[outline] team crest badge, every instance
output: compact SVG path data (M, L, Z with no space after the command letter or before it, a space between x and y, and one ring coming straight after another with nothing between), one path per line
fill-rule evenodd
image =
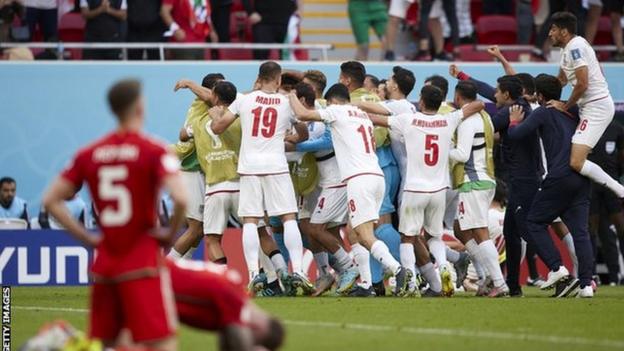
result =
M615 151L616 147L616 142L612 141L607 141L605 144L605 150L608 154L612 154Z
M571 51L571 55L573 60L577 60L577 59L581 58L580 50L578 49L574 49L572 50Z

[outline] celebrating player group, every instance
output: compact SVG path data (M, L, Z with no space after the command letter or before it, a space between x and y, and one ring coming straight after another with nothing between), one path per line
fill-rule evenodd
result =
M222 349L276 349L282 342L282 325L250 302L242 289L259 296L337 294L342 296L451 297L457 289L474 290L479 297L523 296L518 276L525 246L533 247L550 272L540 288L554 290L553 297L592 297L592 251L588 230L590 180L611 189L618 199L624 197L624 188L587 157L613 118L614 104L592 47L576 33L576 18L568 12L555 13L549 35L562 50L559 75L516 73L495 46L489 52L503 63L506 72L493 87L450 64L449 74L458 80L449 102L448 80L438 75L425 78L417 104L407 101L418 80L412 71L396 65L380 87L370 87L364 64L353 61L341 63L338 82L328 87L324 72L284 70L273 61L261 63L253 87L243 94L221 73L209 73L200 84L187 80L178 81L174 90L189 89L197 96L189 109L176 144L169 148L143 134L143 102L138 81L122 81L109 90L108 100L119 124L116 130L78 152L69 166L52 185L43 201L51 214L81 241L98 249L93 268L91 335L115 346L123 329L129 329L134 342L158 349L175 349L175 319L194 326L220 332ZM72 219L62 204L86 182L97 209L102 236L95 237ZM242 247L249 275L249 285L242 288L241 277L227 267L228 261L222 246L222 236L229 222L242 226ZM174 203L169 228L156 228L156 201L163 186ZM555 226L575 262L572 273L566 269L547 229ZM304 248L312 251L319 274L312 283L304 264ZM187 261L204 238L210 263ZM497 104L495 112L489 115L478 95ZM573 91L566 101L561 99L562 87L569 83ZM185 217L186 231L172 243ZM161 246L170 247L165 259Z

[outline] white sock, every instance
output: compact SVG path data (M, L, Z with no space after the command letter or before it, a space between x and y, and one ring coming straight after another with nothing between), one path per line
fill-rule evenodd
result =
M260 254L260 261L261 265L264 270L268 282L270 283L276 280L277 278L276 271L274 266L271 260L267 255L262 252Z
M434 257L439 268L446 267L447 265L446 250L446 246L440 237L433 237L428 240L429 251Z
M325 252L314 253L314 259L318 269L320 273L320 275L327 275L329 272L329 259L328 254L329 253Z
M197 247L195 247L191 246L187 252L181 257L184 259L188 259L188 260L192 259L192 257L194 253L197 249Z
M392 272L393 274L397 274L401 267L400 263L391 255L389 250L385 243L380 240L377 240L372 244L370 252L373 257L382 264L383 267L388 271Z
M485 279L488 274L483 264L483 259L480 251L478 245L474 239L470 239L465 245L466 248L471 258L472 263L479 278L481 280Z
M440 276L434 267L433 263L429 262L429 263L419 267L420 272L429 283L431 289L435 292L441 292L441 283Z
M351 250L360 275L360 285L365 288L369 288L372 284L372 276L370 268L370 255L368 251L362 245L358 244L354 244L351 246Z
M175 261L176 261L182 258L183 255L178 252L173 248L171 248L171 249L167 256L168 257Z
M527 249L527 242L522 239L521 242L521 262L522 264L524 260L526 255Z
M576 255L574 243L572 235L568 232L562 239L567 248L568 252L573 264L573 275L576 277L578 274L578 260Z
M352 267L353 265L353 261L352 259L345 250L341 247L333 254L333 255L337 262L338 270L339 274L346 270Z
M284 258L282 254L278 251L275 253L271 253L271 256L269 256L270 260L275 271L278 272L285 271L283 272L288 273L288 268Z
M489 273L490 277L493 281L495 287L499 287L505 284L505 282L500 266L498 258L499 258L498 252L492 240L485 240L479 244L479 248L483 259L483 264L487 269Z
M245 223L243 226L242 236L242 240L244 255L250 277L252 279L258 274L259 268L259 262L258 264L259 256L260 244L258 232L257 225L253 223Z
M412 278L410 282L414 284L416 283L416 276L415 267L416 261L413 244L409 243L400 243L400 257L401 265L405 268L411 270L413 273Z
M593 181L608 188L616 194L620 198L624 198L624 186L614 179L608 174L598 165L586 159L579 173L589 178Z
M303 259L303 247L301 235L298 225L296 220L290 220L283 223L284 233L284 242L289 254L293 270L293 273L298 273L303 275L302 265Z
M446 256L448 261L452 263L456 263L460 258L460 254L459 252L455 250L450 248L451 247L446 246Z

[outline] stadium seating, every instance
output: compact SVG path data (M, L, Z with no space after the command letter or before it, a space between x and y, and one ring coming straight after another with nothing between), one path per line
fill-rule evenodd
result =
M66 13L60 18L58 28L59 36L59 40L63 42L84 42L84 32L85 22L81 14L77 13ZM82 58L82 49L68 49L70 57L68 58L78 60Z
M517 40L517 22L515 18L511 16L489 15L484 15L479 18L476 24L476 31L477 39L479 44L506 45L516 44Z

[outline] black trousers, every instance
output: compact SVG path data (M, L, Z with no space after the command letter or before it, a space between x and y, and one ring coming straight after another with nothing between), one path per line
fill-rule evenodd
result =
M220 42L230 42L230 19L232 4L221 4L221 1L211 0L211 18L214 29L218 36Z
M285 40L287 32L288 23L277 24L260 22L252 27L252 31L253 37L255 43L283 43ZM254 59L259 60L264 60L268 59L270 51L268 50L254 50L253 55Z
M149 26L138 26L128 25L127 42L145 42L152 43L163 42L163 34L165 30L163 24L159 22ZM159 49L130 49L128 52L128 59L133 60L142 60L145 52L148 60L159 60Z

